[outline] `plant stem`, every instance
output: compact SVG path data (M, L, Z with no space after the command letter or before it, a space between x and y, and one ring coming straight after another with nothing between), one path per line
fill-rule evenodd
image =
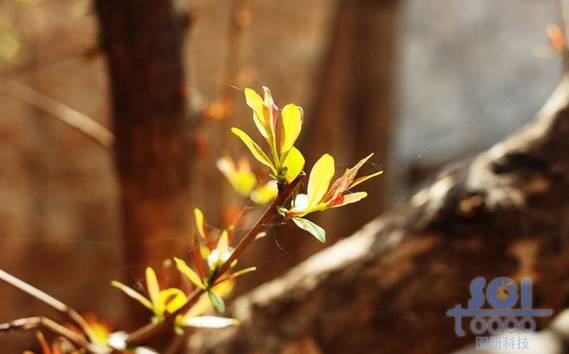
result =
M70 319L73 322L78 325L87 338L90 338L90 327L82 316L74 309L57 299L38 289L1 269L0 270L0 279L21 291L29 295L46 304Z
M271 221L274 216L278 215L277 207L281 206L289 199L296 188L305 178L305 174L301 173L294 181L280 189L278 195L271 205L259 219L255 224L239 242L230 256L219 269L211 281L212 284L230 269L230 265L240 256L255 239L265 226ZM126 341L128 346L137 346L143 344L150 339L167 328L172 326L177 316L187 312L192 308L206 290L198 288L189 295L185 304L177 310L167 315L164 321L157 324L151 323L144 326L136 330L129 335Z
M0 325L0 332L5 332L21 330L44 329L57 336L65 338L78 347L87 349L89 352L97 354L106 354L110 353L110 349L103 347L94 345L88 342L82 335L78 334L63 326L47 318L38 316L36 317L24 318L1 324Z

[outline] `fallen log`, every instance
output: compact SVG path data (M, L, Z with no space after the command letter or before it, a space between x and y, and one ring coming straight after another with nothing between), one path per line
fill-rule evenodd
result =
M569 304L569 78L565 78L532 123L514 135L471 160L444 171L402 206L375 219L354 235L313 256L277 280L268 283L237 299L231 312L243 323L229 332L202 333L193 337L191 345L198 353L239 353L306 354L329 353L446 353L472 342L472 336L460 337L455 336L453 319L444 315L448 309L469 300L468 285L474 277L508 276L517 280L525 276L533 278L535 307L553 308L556 314ZM539 322L540 327L547 326L548 318Z

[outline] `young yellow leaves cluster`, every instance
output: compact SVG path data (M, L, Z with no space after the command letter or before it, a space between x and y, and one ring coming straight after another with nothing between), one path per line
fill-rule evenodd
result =
M270 153L270 158L260 146L248 135L243 131L237 128L232 128L231 131L240 138L258 161L270 169L272 177L280 183L289 183L295 179L303 169L305 161L303 156L294 145L301 131L303 115L302 109L294 104L287 104L280 112L274 102L268 88L264 87L264 99L252 89L245 89L246 104L253 110L253 121L269 147Z
M216 243L210 234L201 210L197 208L194 211L196 222L196 227L200 238L194 242L193 251L193 263L195 270L190 267L185 261L175 258L176 266L181 273L197 287L204 290L215 309L220 312L224 312L225 307L222 296L217 289L228 290L221 286L227 282L231 284L234 279L239 276L255 270L254 266L231 274L225 275L213 282L212 281L213 277L219 269L229 258L233 250L230 246L229 241L229 234L227 230L223 230ZM230 269L236 265L236 261L230 265Z
M137 301L152 312L154 316L153 321L158 322L162 321L166 313L172 313L181 307L186 301L186 294L181 290L176 288L160 289L157 277L155 272L152 268L148 267L146 269L146 289L148 294L148 298L128 286L117 281L113 281L111 284L122 291L128 296Z
M275 181L270 181L264 184L258 184L256 175L251 169L248 158L240 158L236 164L231 158L226 156L217 160L217 166L236 192L243 197L250 198L255 204L265 204L271 201L277 196L278 188Z
M228 295L234 287L234 278L255 270L254 266L234 273L229 273L213 281L213 276L217 271L228 259L231 254L232 250L229 244L229 234L225 229L216 241L210 233L201 210L196 208L194 212L196 221L196 227L199 238L194 242L193 253L193 263L195 270L190 267L186 262L178 258L174 258L177 269L196 287L203 290L204 294L191 309L177 318L175 328L179 332L183 326L197 327L218 328L236 324L235 319L212 316L202 316L212 305L218 312L224 312L225 308L223 297ZM160 289L157 277L153 269L149 267L146 270L146 289L149 297L146 297L135 290L119 282L113 281L112 285L120 289L128 296L139 302L153 313L153 322L162 322L165 315L175 312L185 304L188 298L186 293L177 288Z
M187 296L181 289L175 288L160 289L156 275L153 269L149 267L146 270L146 290L148 294L148 298L137 291L117 281L113 281L112 285L118 288L128 296L137 301L153 313L153 322L158 323L164 320L165 315L176 311L182 307L187 301ZM218 328L234 325L238 322L235 319L212 316L200 316L211 307L210 301L212 296L208 293L209 299L205 297L200 298L198 302L187 312L181 315L176 318L175 327L177 332L181 332L181 327L195 327ZM223 303L221 297L229 294L233 288L233 284L227 283L218 285L218 294L213 295ZM188 268L183 261L175 258L178 268L183 274L188 276L188 272L184 267ZM201 283L200 278L191 278L193 282Z
M264 93L263 98L252 89L246 88L245 95L247 104L253 111L253 121L269 147L271 158L249 135L237 128L232 128L232 132L240 138L258 161L269 168L272 176L280 183L290 183L303 171L305 161L301 152L293 146L301 132L303 117L302 108L293 104L288 104L280 112L275 104L268 88L263 87ZM346 193L359 184L382 173L378 172L367 176L356 178L360 168L371 158L372 154L359 161L353 168L349 169L331 185L330 184L335 172L334 158L326 153L316 163L311 171L306 194L299 194L294 200L290 209L279 207L278 212L285 217L291 219L299 227L311 233L321 242L325 242L325 230L303 217L308 214L357 202L367 196L366 192Z
M325 242L325 233L324 229L303 217L311 213L338 207L357 202L366 197L367 192L353 192L347 193L354 187L382 173L381 171L372 174L357 178L357 174L359 170L374 154L371 154L361 160L353 167L346 170L343 175L330 185L330 183L335 173L334 159L331 155L325 154L317 161L310 172L307 190L307 194L298 194L294 200L290 209L280 208L279 212L284 216L291 219L299 227L311 233L321 242Z

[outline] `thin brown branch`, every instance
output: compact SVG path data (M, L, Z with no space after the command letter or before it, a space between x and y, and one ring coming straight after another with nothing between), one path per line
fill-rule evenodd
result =
M1 269L0 270L0 279L21 291L46 304L58 312L62 314L78 325L87 338L90 338L90 327L82 316L74 309L57 299L10 274Z
M279 191L277 197L255 224L239 242L230 256L219 269L211 281L212 284L229 270L230 266L247 248L256 238L259 233L263 230L278 213L277 207L282 206L292 195L296 188L306 177L303 172L299 177ZM198 288L189 295L185 304L177 310L167 315L163 322L157 324L151 323L138 329L130 334L126 341L129 346L138 346L143 344L168 328L172 326L176 317L189 311L206 291Z
M80 132L104 148L109 148L113 145L114 137L110 131L102 125L86 115L48 96L22 84L0 77L0 94L6 96L33 106L47 113L61 122Z
M90 344L84 337L57 323L47 318L37 316L39 317L32 317L19 319L9 322L0 324L0 332L21 331L21 330L26 331L37 329L43 329L57 336L62 337L68 340L73 344L81 348L89 348Z

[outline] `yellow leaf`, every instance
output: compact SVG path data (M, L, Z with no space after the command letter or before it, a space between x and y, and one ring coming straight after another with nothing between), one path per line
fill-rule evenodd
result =
M135 290L117 281L112 281L111 284L113 287L117 288L125 293L126 295L139 302L145 307L152 311L153 310L153 306L151 302L141 294L139 293Z
M276 118L273 114L273 110L276 110L277 108L274 102L270 91L268 87L263 87L264 95L264 107L265 126L269 134L272 138L273 144L275 143L276 133L275 135L277 125Z
M253 266L254 267L250 267L242 269L230 275L231 280L232 279L235 279L239 277L254 271L256 271L257 268Z
M348 189L350 189L372 178L380 175L383 174L383 171L378 171L378 172L365 176L360 177L355 180L350 186Z
M198 287L203 289L205 286L197 273L190 268L184 261L178 258L174 258L177 267L179 271L183 274L194 284Z
M235 281L231 280L222 283L214 286L213 288L219 296L224 298L225 297L229 295L233 290L235 286Z
M146 269L146 285L149 295L151 301L154 307L154 312L159 315L163 314L164 308L160 301L160 291L158 282L156 274L152 268L148 267Z
M223 230L222 234L217 244L217 251L221 261L223 259L225 255L228 251L229 246L228 241L228 232L225 230Z
M334 175L335 171L334 160L332 156L328 154L324 154L314 165L310 173L307 190L308 200L306 209L308 210L317 205L326 193L330 184L330 182Z
M269 181L269 182L253 190L250 196L251 200L255 203L260 205L265 204L275 199L278 193L278 187L276 181Z
M302 171L304 167L305 160L302 154L296 147L292 147L288 153L283 163L283 168L286 167L285 180L289 183L293 181Z
M211 307L211 303L206 293L203 293L200 297L197 303L185 314L185 318L191 317L198 316L202 314L207 311ZM219 296L223 298L230 294L235 286L235 282L231 279L218 285L213 286Z
M275 168L270 160L260 147L243 131L237 128L231 128L232 133L239 137L242 141L248 148L256 159L261 163L265 165L270 168L273 174L277 173Z
M191 317L198 316L206 312L211 306L211 302L210 302L206 293L205 293L200 296L200 297L198 301L194 304L184 317L186 318Z
M355 192L357 193L352 193L344 195L345 196L340 197L340 202L336 203L334 203L328 207L333 208L338 207L357 202L366 197L367 197L367 193L365 192Z
M196 223L196 227L198 231L198 233L204 240L206 239L205 232L204 217L203 213L199 208L195 208L194 210L194 214Z
M224 157L217 160L217 167L222 172L236 192L244 197L248 197L251 192L254 188L257 182L255 174L251 171L247 160L245 159L240 160L239 168L237 169L233 161L229 157Z
M172 313L184 305L187 299L187 298L183 291L179 289L175 288L170 288L160 292L160 300L163 304L167 312Z
M264 114L264 108L263 99L253 90L247 87L244 91L247 105L253 110L253 119L256 126L264 138L268 138L269 136L267 131L265 127L266 125Z
M251 172L240 171L234 176L232 186L240 195L247 198L255 186L257 181L255 175Z
M293 104L287 104L283 109L281 113L282 117L283 127L281 141L281 153L285 154L288 150L292 148L298 137L301 131L302 123L302 111L300 107Z
M200 249L200 254L203 259L207 259L210 255L210 250L209 248L205 246L201 246Z

